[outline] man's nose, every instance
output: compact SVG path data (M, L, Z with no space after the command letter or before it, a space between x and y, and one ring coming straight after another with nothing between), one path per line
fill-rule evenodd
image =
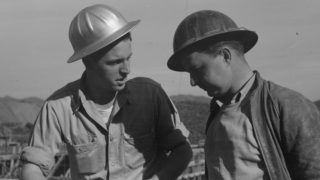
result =
M127 60L123 62L121 68L120 67L120 72L124 74L129 74L130 72L130 62L131 61Z
M196 86L197 85L195 80L190 74L190 82L191 86Z

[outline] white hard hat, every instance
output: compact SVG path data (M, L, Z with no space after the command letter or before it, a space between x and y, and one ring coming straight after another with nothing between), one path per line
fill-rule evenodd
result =
M110 44L129 32L134 27L141 21L139 20L129 22L122 16L120 12L109 6L100 4L87 7L82 10L75 16L70 25L69 32L69 39L73 47L74 51L73 55L69 58L67 62L70 63L80 59L97 51Z

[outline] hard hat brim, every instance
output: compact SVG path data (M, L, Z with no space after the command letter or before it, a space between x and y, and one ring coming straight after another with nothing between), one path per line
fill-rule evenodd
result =
M244 53L248 52L256 43L258 39L258 35L253 31L248 30L244 29L237 29L239 30L230 31L213 35L211 36L201 38L194 40L181 48L175 52L174 53L169 59L167 63L168 68L174 71L178 71L182 72L185 71L181 63L184 59L181 59L181 55L187 52L193 47L195 47L200 44L207 43L205 42L215 43L223 41L237 41L243 44L244 49Z
M95 43L88 46L87 46L79 51L75 52L68 60L68 61L66 62L71 63L89 55L109 45L113 42L117 40L132 30L136 25L140 23L140 20L135 20L137 21L133 21L129 22L123 27L117 31L112 34L112 35L105 38L101 38L101 40L96 42Z

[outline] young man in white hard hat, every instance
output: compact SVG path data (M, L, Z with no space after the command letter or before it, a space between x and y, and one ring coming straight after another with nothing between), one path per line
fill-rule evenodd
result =
M22 180L28 180L43 179L52 175L50 171L55 162L54 157L59 152L62 145L66 146L69 159L71 178L75 180L86 179L109 179L113 180L136 179L176 179L187 166L192 156L192 151L186 137L188 133L180 121L174 106L169 98L159 84L150 79L144 78L127 79L130 72L130 59L132 55L130 30L140 21L127 22L123 16L116 10L106 5L93 5L81 10L72 21L69 32L69 37L75 52L69 59L68 63L82 59L85 66L85 71L80 80L70 83L57 91L46 100L36 120L30 141L29 146L25 148L21 154L22 168Z
M300 94L269 81L264 80L257 71L252 71L245 58L244 54L256 44L258 37L255 32L237 26L231 18L217 11L204 10L193 13L184 19L178 27L174 36L174 53L169 59L167 64L170 69L176 71L183 71L190 74L190 82L192 86L198 86L207 92L212 98L210 113L206 129L205 153L206 169L206 175L209 180L231 179L236 180L245 180L252 179L256 180L269 179L276 180L299 179L320 179L320 115L316 106L309 100Z

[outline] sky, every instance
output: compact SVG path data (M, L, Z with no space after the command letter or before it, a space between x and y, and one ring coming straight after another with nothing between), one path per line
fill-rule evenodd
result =
M0 0L0 52L1 56L0 65L0 97L9 96L17 98L34 97L46 98L53 92L66 84L79 78L84 70L83 64L79 61L69 64L65 62L74 53L68 38L68 31L71 20L81 9L87 6L99 3L107 4L119 10L128 21L140 19L141 23L132 31L133 43L133 52L130 77L145 76L158 81L169 95L188 94L206 96L205 92L197 87L190 87L188 74L169 70L166 65L168 59L173 53L172 45L174 33L179 23L188 15L199 10L209 9L223 12L233 19L240 26L257 32L259 38L255 47L246 54L246 58L252 68L259 71L264 78L290 88L303 94L313 101L320 99L320 37L318 33L320 29L320 1L314 0L184 0L95 0Z

